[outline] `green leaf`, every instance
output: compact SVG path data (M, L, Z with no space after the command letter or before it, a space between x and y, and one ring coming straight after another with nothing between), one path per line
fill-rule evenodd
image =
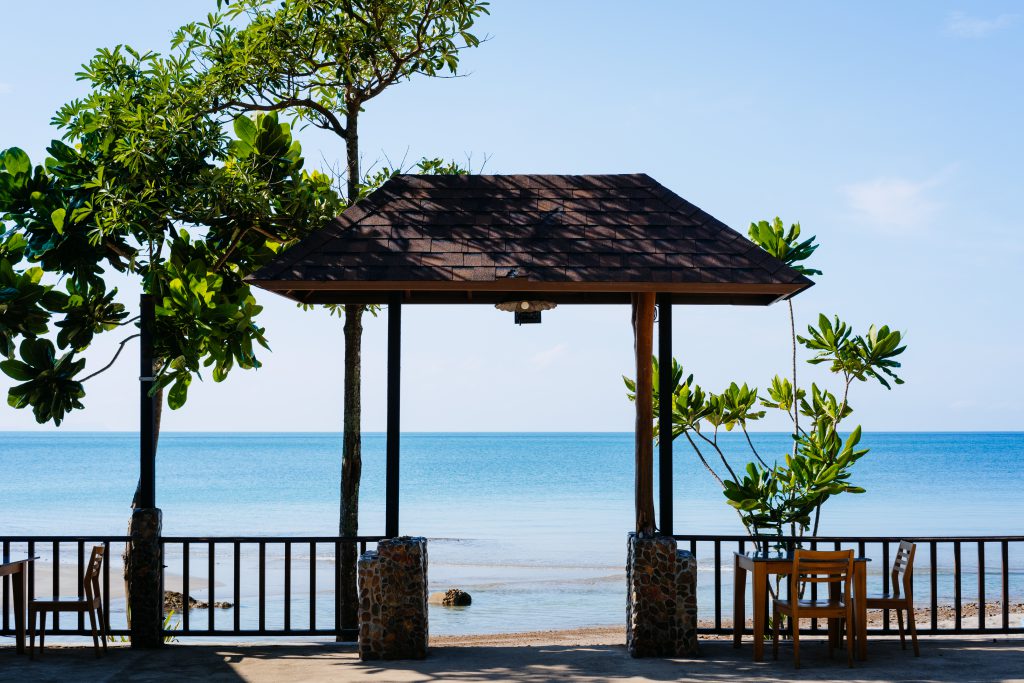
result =
M31 169L31 162L29 157L22 149L13 147L6 150L0 155L3 165L7 172L13 175L20 173L30 173Z
M176 410L180 408L187 402L188 383L189 384L188 374L177 379L171 387L167 394L168 405L172 410Z
M241 115L234 120L233 125L234 131L238 138L251 147L255 145L256 140L258 133L257 125L247 115Z
M0 368L6 374L14 380L22 382L34 379L35 375L31 370L30 366L20 361L12 359L0 362Z
M63 234L64 223L66 212L64 208L55 209L51 214L51 219L58 234Z

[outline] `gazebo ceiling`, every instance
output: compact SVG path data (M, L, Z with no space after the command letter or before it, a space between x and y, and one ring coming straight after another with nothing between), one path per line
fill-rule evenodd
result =
M776 259L732 229L643 174L626 175L528 175L484 176L398 175L337 218L332 224L291 248L248 279L252 284L304 303L386 303L397 292L405 303L496 303L527 298L563 303L629 303L632 293L646 291L672 295L673 303L766 305L792 296L814 283Z

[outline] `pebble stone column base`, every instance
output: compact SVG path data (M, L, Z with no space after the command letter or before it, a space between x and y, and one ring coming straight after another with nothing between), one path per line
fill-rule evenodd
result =
M130 541L131 551L128 572L128 597L130 612L130 647L137 649L154 649L163 645L163 610L162 557L160 545L162 522L162 511L157 508L138 508L133 510Z
M627 569L627 649L632 657L698 657L696 587L697 573L696 560L690 552L677 549L676 540L668 536L640 538L634 533L628 535Z
M377 550L364 552L358 561L359 633L359 655L362 660L387 659L422 659L426 657L428 644L427 539L422 537L401 537L379 541Z

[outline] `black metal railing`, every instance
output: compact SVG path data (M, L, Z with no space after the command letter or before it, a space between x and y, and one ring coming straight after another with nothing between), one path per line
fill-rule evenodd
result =
M798 543L808 549L853 549L858 557L869 557L867 593L890 591L893 550L903 539L917 544L913 578L918 632L926 634L1024 633L1021 608L1015 613L1011 606L1013 599L1024 603L1024 536L900 537L850 537L846 536L792 537L756 537L737 535L674 535L681 548L688 549L696 556L698 568L698 605L709 617L708 600L713 607L713 619L705 618L698 630L703 633L727 634L733 631L732 622L723 620L722 613L732 614L734 553L770 549L790 550ZM879 624L869 625L870 632L895 633L889 610L883 610ZM813 619L809 633L824 633L822 626ZM926 591L917 587L927 585Z
M335 537L181 537L164 537L164 588L207 603L206 609L182 609L171 616L165 631L170 636L336 636L354 640L354 631L342 632L337 602L341 551L346 544L361 553L382 536ZM796 541L811 549L850 548L869 558L868 593L889 591L892 550L901 539L918 543L915 561L915 601L919 609L918 632L940 634L991 633L1024 633L1024 626L1010 602L1024 602L1024 536L900 537L819 537L802 539L732 535L676 535L680 547L691 549L698 561L698 602L702 618L701 633L732 633L732 624L722 618L732 614L733 552L746 552L764 544L790 546ZM24 553L39 558L29 566L28 597L48 595L84 595L81 583L90 546L100 544L107 550L101 578L105 612L110 620L110 634L118 638L128 634L120 554L128 538L121 536L0 536L3 553ZM47 635L88 635L84 614L56 616L47 624ZM0 584L0 636L14 633L12 585L8 576ZM885 633L895 632L889 612L870 630ZM811 621L810 633L824 632L817 622Z
M165 632L168 636L341 636L347 640L355 640L355 629L342 629L338 600L341 577L340 555L344 547L355 547L359 555L382 536L332 537L163 537L164 590L182 593L184 608L169 614ZM104 610L110 623L109 634L115 638L129 635L124 590L110 590L123 584L120 555L128 538L124 536L0 536L3 553L26 554L37 558L28 569L28 596L83 597L82 577L89 547L103 544L106 553L101 576ZM0 635L14 634L13 592L10 577L4 577L0 586ZM89 635L84 614L78 614L76 619L54 615L47 625L46 635ZM187 608L190 597L207 604L205 608Z

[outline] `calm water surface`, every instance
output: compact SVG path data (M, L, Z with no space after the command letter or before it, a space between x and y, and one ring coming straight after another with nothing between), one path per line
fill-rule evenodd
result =
M475 595L472 609L434 611L430 627L434 633L489 632L621 623L624 613L625 534L632 524L632 434L410 434L402 435L401 532L431 537L431 589L460 585ZM341 438L336 434L259 434L167 433L160 438L157 493L166 535L329 535L337 532ZM857 466L855 481L869 492L830 500L824 511L821 534L887 535L1023 534L1024 526L1024 433L880 433L866 435L862 443L872 450ZM0 433L0 534L123 534L137 474L137 435L130 433ZM743 533L738 519L685 443L676 442L676 533ZM361 532L383 533L384 439L382 434L364 435ZM782 455L790 442L786 434L757 434L753 436L762 456ZM741 436L729 434L723 442L739 464L747 454Z

